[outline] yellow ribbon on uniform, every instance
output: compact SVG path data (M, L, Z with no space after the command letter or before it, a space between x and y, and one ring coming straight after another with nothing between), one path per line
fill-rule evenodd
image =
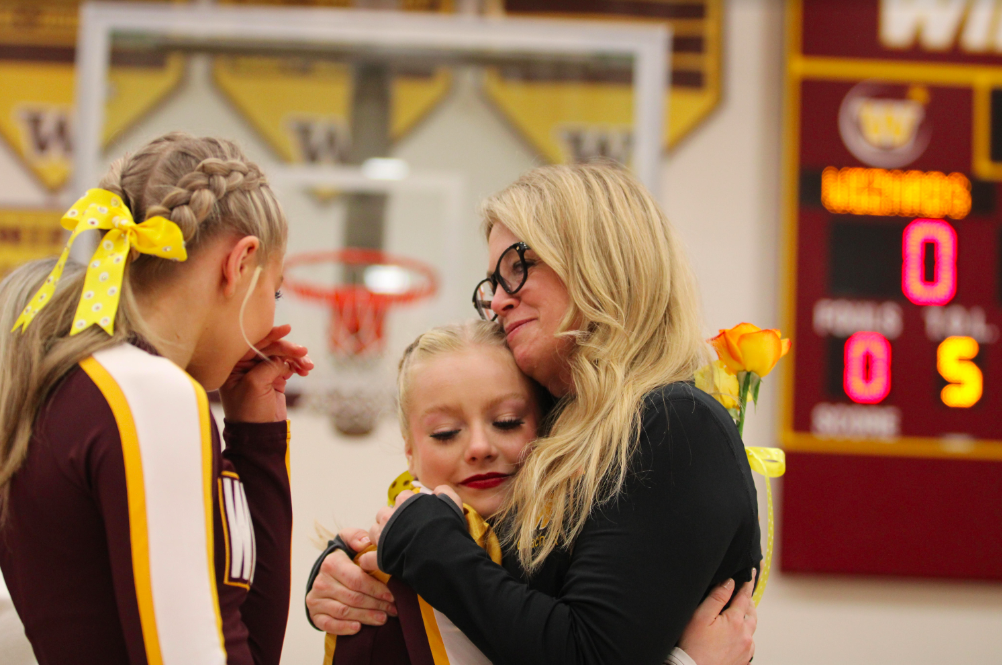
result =
M73 205L61 219L61 225L72 233L56 265L42 286L24 309L13 327L12 332L20 326L23 332L42 308L51 300L68 259L71 247L79 234L92 229L108 229L88 265L82 292L69 335L77 334L96 323L110 335L114 333L114 322L119 304L126 260L131 250L177 261L185 261L187 257L182 231L175 223L161 216L153 217L139 224L135 223L132 214L117 195L105 189L91 189Z
M491 525L471 506L464 502L463 510L469 533L476 543L487 552L491 559L497 564L501 564L501 550L498 538ZM431 490L416 483L415 479L409 471L405 471L396 478L388 489L388 504L392 507L395 503L397 495L404 491L411 491L417 493L431 493Z
M494 563L501 565L502 554L499 540L491 525L482 518L474 508L464 503L463 508L469 534L481 548L485 550Z
M770 479L782 476L786 469L785 454L783 450L777 448L759 447L745 447L746 453L751 469L765 477L767 492L768 525L767 546L753 599L757 606L760 602L768 580L771 567L774 537L774 519L773 498L771 488Z

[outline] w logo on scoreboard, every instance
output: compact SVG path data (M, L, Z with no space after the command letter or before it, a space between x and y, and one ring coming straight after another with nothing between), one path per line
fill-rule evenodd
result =
M252 520L243 485L238 476L231 472L223 472L220 482L220 505L222 513L226 551L225 574L224 582L227 584L249 588L253 580L256 561L256 547Z
M910 100L867 99L860 104L858 111L859 123L863 136L870 144L883 149L899 149L913 140L918 127L924 117L924 107L917 102Z
M930 98L926 86L883 85L869 80L854 86L845 97L840 107L838 121L839 131L845 145L854 156L865 164L886 169L896 169L910 164L924 152L931 138L931 124L927 118L925 110Z

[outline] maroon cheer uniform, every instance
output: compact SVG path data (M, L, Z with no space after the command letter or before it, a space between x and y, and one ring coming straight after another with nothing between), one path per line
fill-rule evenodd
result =
M0 532L0 566L40 665L65 665L71 663L177 665L279 663L288 614L292 512L288 468L288 423L226 423L223 451L203 388L172 362L126 343L99 351L68 374L43 407L36 423L27 458L11 482L8 520Z

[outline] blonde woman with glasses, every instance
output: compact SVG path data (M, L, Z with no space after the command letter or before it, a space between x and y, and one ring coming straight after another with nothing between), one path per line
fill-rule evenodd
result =
M401 493L395 507L381 510L371 531L344 530L341 542L355 550L378 542L378 552L360 556L358 568L339 550L328 556L306 601L313 622L332 633L352 633L360 622L377 623L394 610L389 589L361 573L376 568L401 580L454 623L494 665L577 663L663 663L677 645L699 665L747 663L753 654L756 616L749 592L761 559L756 494L743 445L728 412L689 382L708 357L695 282L677 235L648 191L626 171L610 165L547 166L530 172L482 205L489 250L487 278L476 287L473 303L482 317L499 322L518 367L556 398L546 433L529 446L495 522L504 550L502 565L495 565L470 538L456 512L432 495ZM718 615L736 583L745 585L730 609Z
M32 262L14 271L0 285L0 567L39 663L163 664L167 665L278 664L288 615L291 507L287 461L289 434L283 390L287 379L313 368L304 348L285 340L289 326L274 327L275 300L281 283L287 222L261 171L231 142L169 133L116 162L105 177L62 217L74 243L81 232L101 232L96 251L85 266L68 263L69 244L60 259ZM222 448L205 392L219 389L226 417Z

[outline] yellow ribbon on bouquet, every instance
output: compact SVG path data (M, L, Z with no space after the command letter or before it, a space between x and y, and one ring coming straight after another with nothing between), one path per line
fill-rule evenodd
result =
M782 476L786 469L785 454L783 450L777 448L761 447L745 447L746 453L751 469L765 477L767 496L768 523L767 546L753 599L756 605L760 602L768 580L771 567L774 537L774 517L773 500L770 479Z
M119 304L126 261L131 250L177 261L185 261L187 257L182 231L175 223L161 216L155 216L137 225L130 211L115 193L103 189L91 189L73 205L61 219L61 225L72 233L58 261L43 285L28 303L15 323L12 332L21 327L22 333L36 316L51 300L68 259L71 247L79 234L92 229L108 229L88 264L83 289L70 332L72 336L95 324L111 335L114 331L114 322Z

